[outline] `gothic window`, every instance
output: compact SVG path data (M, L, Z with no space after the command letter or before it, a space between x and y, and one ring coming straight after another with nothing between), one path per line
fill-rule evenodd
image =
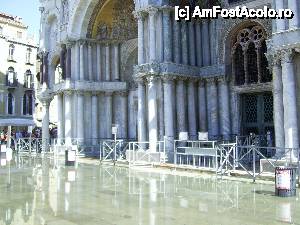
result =
M27 48L26 53L26 64L31 64L31 57L32 49L31 48Z
M15 86L16 82L16 74L13 67L9 67L8 69L7 76L7 86Z
M8 114L12 115L14 112L14 98L11 92L10 94L9 92L8 97L8 101L7 99L8 107Z
M9 47L9 58L7 59L11 60L14 60L14 57L15 47L12 43Z
M33 97L31 92L30 92L23 94L23 115L32 115L33 111Z
M33 77L31 71L29 70L27 70L25 74L24 85L26 88L32 88L33 81Z
M233 45L232 60L232 64L233 74L235 78L235 85L245 85L257 83L263 83L272 81L272 77L268 68L268 62L265 53L267 52L266 41L266 35L263 29L259 26L250 26L239 31L234 40Z

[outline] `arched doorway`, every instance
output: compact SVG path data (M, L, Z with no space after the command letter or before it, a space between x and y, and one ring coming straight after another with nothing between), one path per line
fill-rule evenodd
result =
M273 112L273 98L271 86L272 76L268 68L268 62L265 53L267 52L266 41L267 37L265 31L260 25L253 24L239 30L233 37L231 59L232 57L232 76L234 89L238 92L240 101L239 114L240 112L240 133L243 135L248 135L251 133L258 135L264 135L270 132L274 135Z

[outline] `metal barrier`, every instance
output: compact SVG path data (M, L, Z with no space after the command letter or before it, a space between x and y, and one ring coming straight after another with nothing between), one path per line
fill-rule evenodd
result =
M161 141L156 141L156 146L155 151L151 150L150 147L150 142L129 142L129 148L127 152L126 153L126 158L130 165L145 164L145 163L150 164L161 163L165 163L167 159L166 151L165 140Z
M126 150L127 150L129 145L128 141L122 140L104 140L100 145L100 161L113 161L114 163L119 160L125 160L126 158Z
M40 138L20 138L17 140L16 151L20 154L34 154L41 153L42 151L42 146L43 140Z
M213 170L217 170L219 161L219 155L216 147L217 141L187 141L175 140L174 143L174 164L178 166L192 166L198 168L208 168Z
M253 179L253 182L255 182L256 178L263 175L274 176L275 167L280 166L291 166L299 168L299 149L286 148L264 147L259 147L254 145L248 146L238 146L235 144L230 145L232 146L220 145L218 146L218 150L221 154L220 161L220 165L217 171L217 173L222 175L236 172L238 173L243 172L248 175ZM278 152L284 152L285 157L271 157L267 155L271 152L273 156Z

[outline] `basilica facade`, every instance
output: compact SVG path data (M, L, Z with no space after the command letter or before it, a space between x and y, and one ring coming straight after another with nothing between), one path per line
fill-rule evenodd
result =
M38 96L44 107L43 120L43 139L49 139L49 104L55 98L57 102L58 130L58 139L65 140L66 146L74 139L79 140L84 144L93 145L100 139L112 139L112 126L117 126L117 138L150 142L149 149L154 152L158 141L166 138L170 141L178 139L181 132L187 132L189 139L196 140L199 132L208 132L209 139L229 140L236 136L254 134L261 135L270 133L276 147L299 148L299 128L300 92L297 88L300 84L300 60L299 56L300 48L299 10L300 4L297 0L249 0L241 1L231 0L215 1L226 9L245 4L249 8L262 8L266 6L276 9L289 8L294 11L294 18L290 20L282 19L206 19L176 22L174 18L174 5L194 4L194 1L148 0L64 0L60 1L48 0L41 0L41 29L40 48L41 72Z

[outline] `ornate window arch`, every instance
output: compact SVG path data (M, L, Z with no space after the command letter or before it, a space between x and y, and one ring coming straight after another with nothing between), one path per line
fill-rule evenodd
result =
M16 74L14 69L13 67L9 67L7 73L7 86L16 86L17 82L16 78Z
M266 34L264 30L261 26L250 26L239 31L235 37L233 44L232 51L232 66L233 76L235 80L235 85L247 85L257 83L264 83L272 81L272 76L268 68L268 62L265 53L267 52L266 39Z

